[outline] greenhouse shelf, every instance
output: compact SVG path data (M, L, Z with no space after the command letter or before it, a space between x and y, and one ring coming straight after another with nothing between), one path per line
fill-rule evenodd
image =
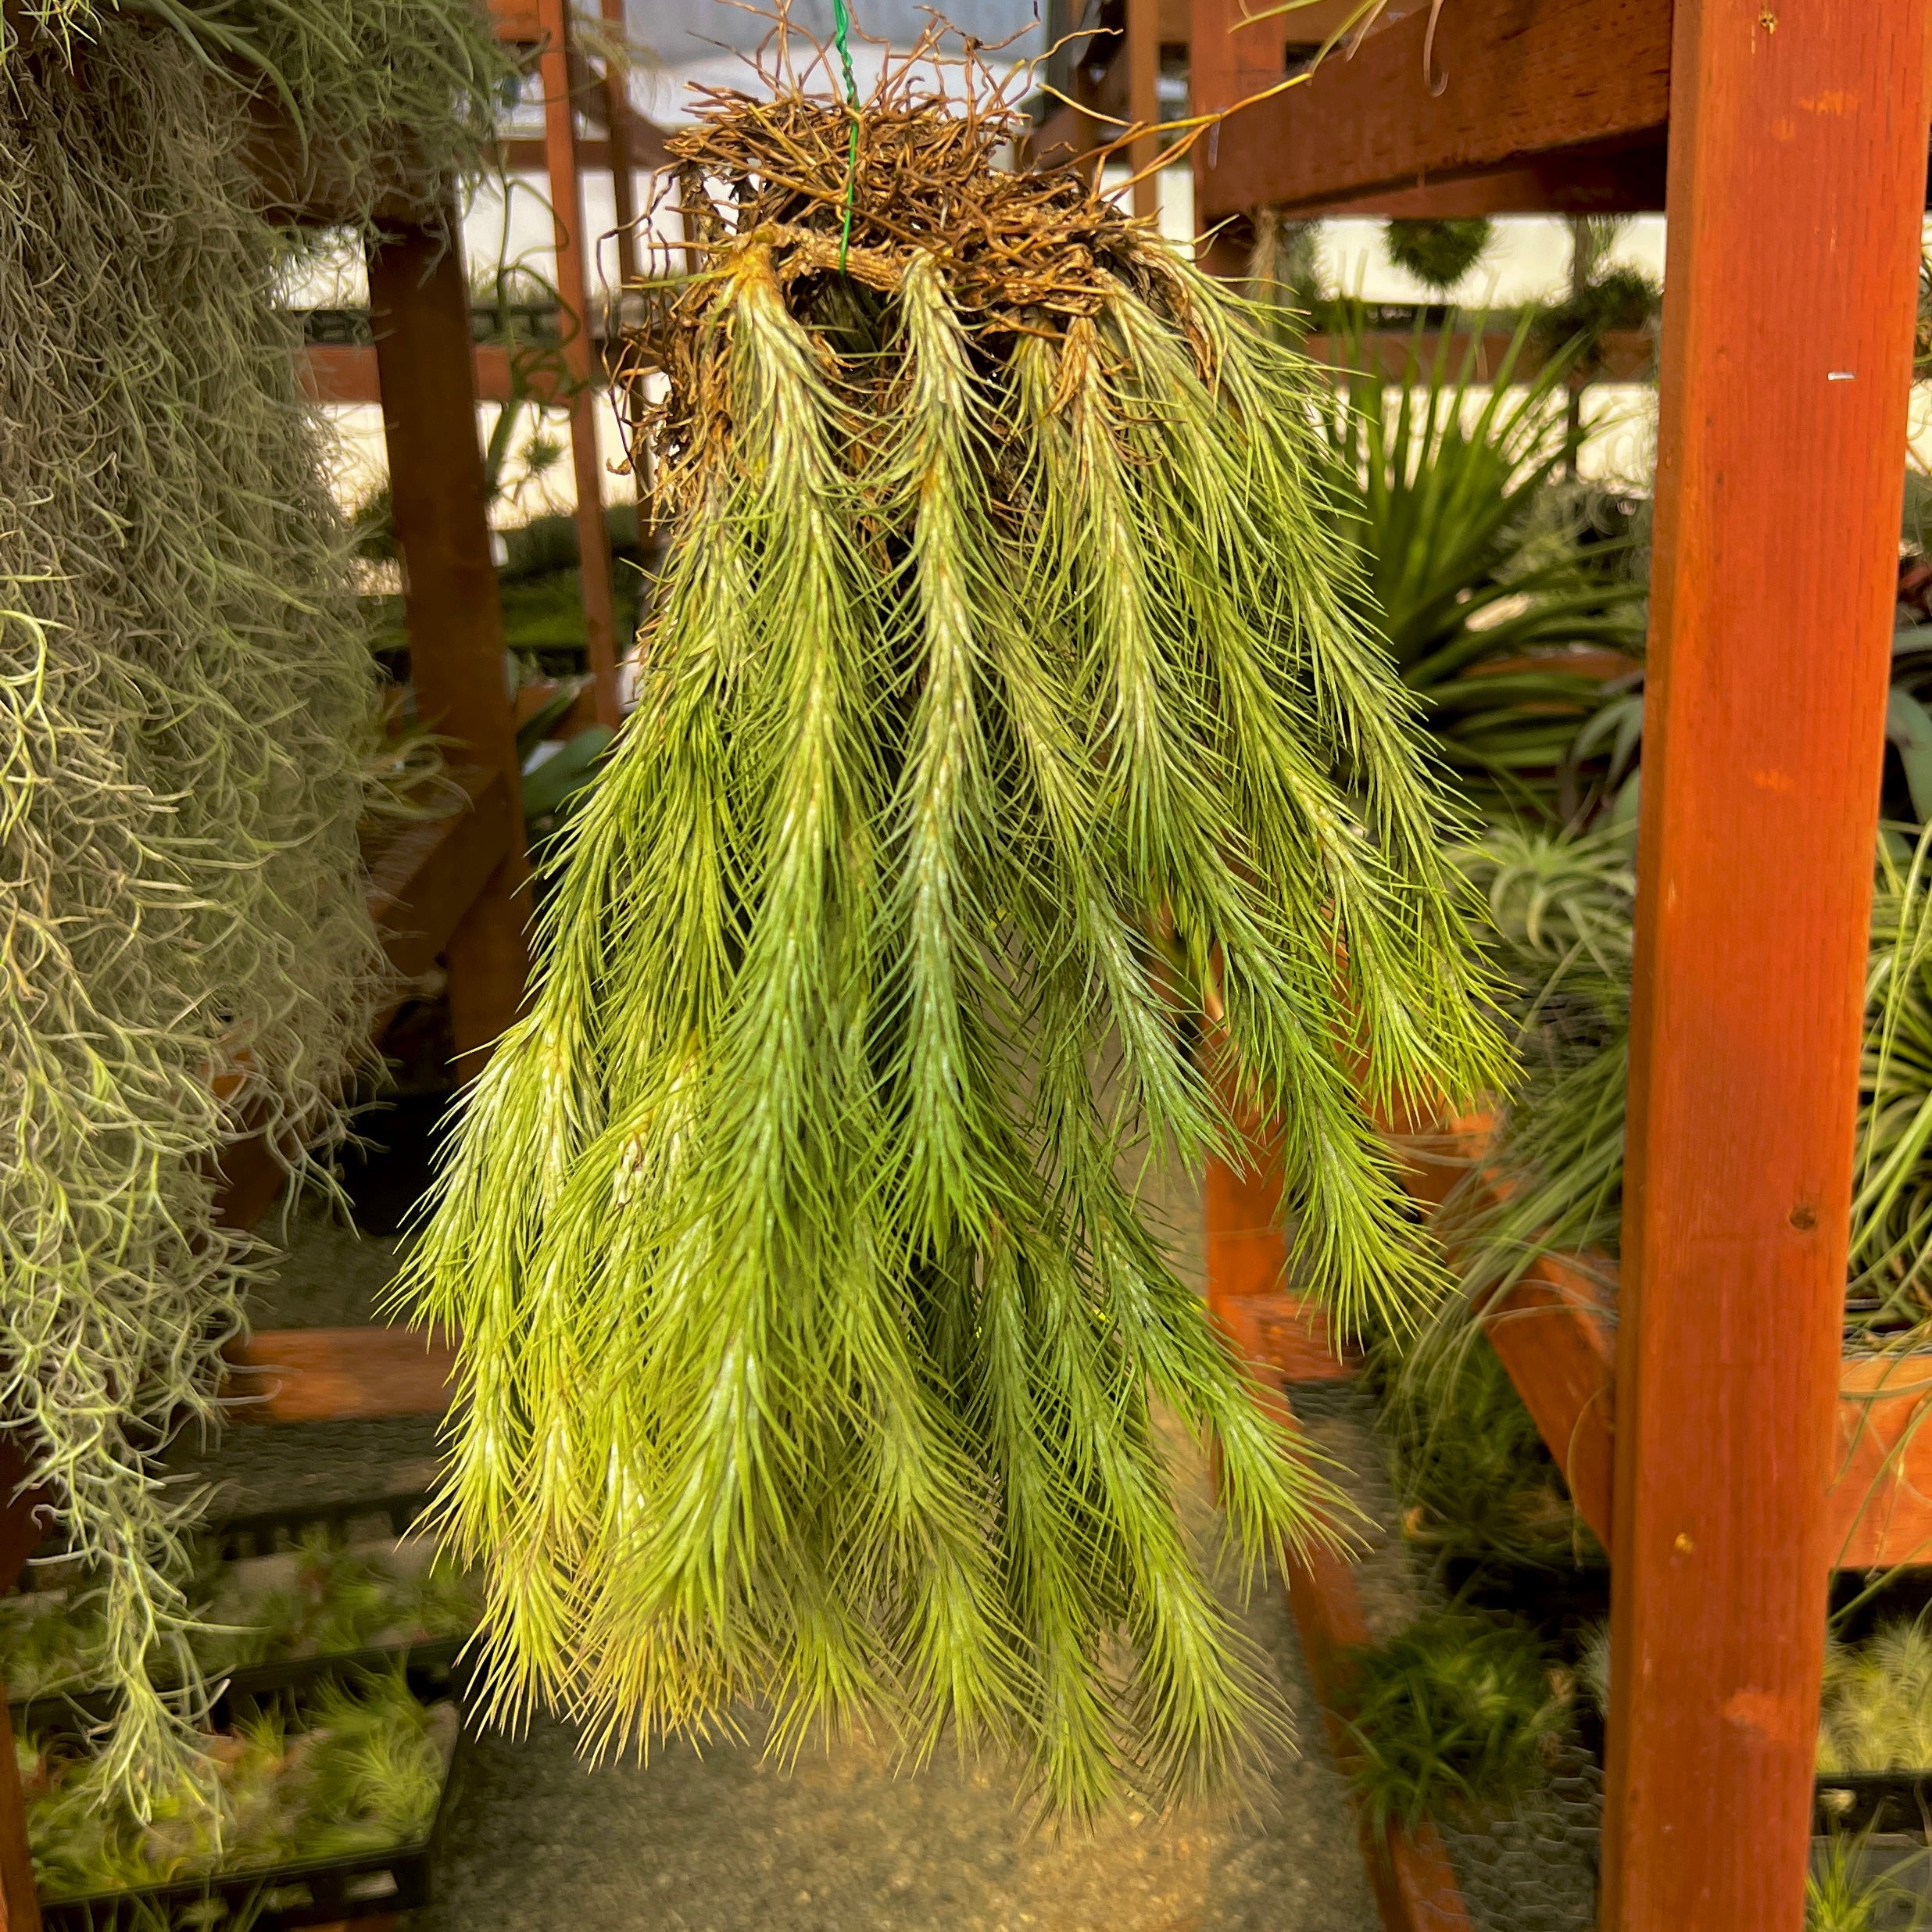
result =
M1486 1314L1484 1330L1565 1476L1581 1514L1607 1548L1612 1540L1615 1401L1615 1333L1603 1310L1615 1282L1615 1265L1601 1258L1542 1258ZM1841 1362L1834 1458L1826 1507L1834 1567L1867 1570L1932 1562L1932 1433L1920 1428L1932 1404L1932 1351L1848 1353ZM1485 1158L1490 1124L1479 1118L1451 1123L1426 1136L1393 1133L1390 1139L1411 1197L1426 1209L1438 1206L1450 1188Z

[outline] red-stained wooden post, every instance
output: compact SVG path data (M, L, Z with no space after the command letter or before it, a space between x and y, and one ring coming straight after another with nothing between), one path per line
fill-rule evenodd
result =
M489 1044L517 1013L527 967L524 931L530 910L512 706L506 686L503 631L488 523L478 429L467 290L453 213L448 234L416 228L392 235L368 253L370 302L388 449L395 524L405 574L405 611L418 714L461 746L452 759L502 772L505 782L499 805L506 857L452 936L444 952L459 1072L466 1077L479 1070Z
M539 66L546 116L546 154L556 240L556 279L564 358L572 381L570 419L580 553L580 577L596 719L614 730L621 722L610 558L602 497L603 467L599 453L596 413L605 377L592 334L582 195L579 175L571 71L568 0L538 0L545 36ZM613 156L624 145L621 135L613 128Z
M1905 431L1911 322L1927 167L1927 0L1676 0L1670 125L1669 238L1616 1404L1613 1670L1601 1925L1609 1932L1801 1932L1828 1565L1825 1503L1839 1375L1859 1032Z
M1161 54L1161 0L1127 0L1126 15L1129 118L1134 124L1151 128L1161 120L1158 97ZM1136 180L1132 192L1132 212L1137 218L1152 220L1159 215L1159 174L1148 171L1144 178ZM1161 144L1161 138L1148 134L1132 142L1128 156L1132 174L1136 177L1152 168Z

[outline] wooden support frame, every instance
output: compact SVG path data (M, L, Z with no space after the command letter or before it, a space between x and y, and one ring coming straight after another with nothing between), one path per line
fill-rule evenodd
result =
M546 121L545 141L556 244L556 277L563 351L571 381L569 408L581 589L596 720L614 731L621 722L610 549L603 503L603 465L599 453L597 419L601 366L596 350L589 292L589 252L574 127L578 91L574 84L570 31L570 0L537 0L544 35L539 62Z
M506 678L501 615L485 507L482 463L478 439L467 292L454 214L440 227L406 230L370 249L368 270L396 531L405 571L405 613L419 715L461 744L468 760L501 776L502 860L488 888L475 899L445 947L452 1021L463 1077L472 1076L520 1006L528 965L524 935L530 907L513 710Z
M1270 1132L1258 1122L1247 1127L1254 1159L1243 1168L1211 1158L1205 1176L1207 1297L1211 1314L1260 1386L1262 1399L1291 1415L1292 1385L1347 1380L1354 1371L1335 1346L1320 1310L1282 1290L1289 1257L1278 1219L1283 1175ZM1283 1580L1337 1768L1347 1774L1358 1758L1347 1720L1354 1706L1351 1651L1369 1640L1370 1632L1351 1560L1336 1551L1317 1547L1286 1560ZM1470 1932L1470 1925L1443 1841L1433 1827L1377 1829L1358 1811L1356 1816L1362 1855L1386 1932Z
M1200 206L1208 220L1250 206L1471 213L1621 191L1618 176L1666 186L1669 225L1652 642L1620 1323L1605 1329L1587 1273L1546 1265L1490 1314L1490 1333L1612 1553L1615 1653L1602 1925L1610 1932L1797 1932L1801 1923L1826 1578L1830 1565L1925 1558L1932 1550L1932 1468L1916 1440L1932 1390L1922 1358L1841 1358L1852 1136L1919 214L1926 202L1928 27L1926 0L1826 0L1804 10L1732 0L1476 0L1441 14L1432 92L1422 72L1427 21L1411 16L1300 88L1225 123L1196 152ZM1196 109L1212 111L1265 85L1279 22L1231 34L1233 0L1196 0Z
M1660 205L1662 147L1669 113L1672 0L1472 0L1471 4L1411 12L1368 39L1351 59L1333 55L1308 83L1234 116L1195 148L1197 205L1203 225L1261 205L1299 214L1339 207L1413 213L1495 213L1504 206L1616 213ZM1193 0L1192 63L1195 113L1220 112L1281 80L1293 16L1247 23L1240 0ZM1400 207L1386 205L1394 196L1488 178L1490 206ZM1433 94L1423 69L1429 55L1443 90Z
M1618 1350L1612 1647L1601 1923L1606 1932L1694 1925L1712 1932L1801 1932L1830 1544L1826 1497L1839 1384L1857 1084L1927 149L1928 10L1921 0L1773 9L1758 0L1676 0L1673 28L1669 213Z

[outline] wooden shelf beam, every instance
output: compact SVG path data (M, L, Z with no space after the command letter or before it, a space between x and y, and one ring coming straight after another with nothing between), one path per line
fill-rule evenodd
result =
M313 400L324 404L380 406L381 395L377 358L373 345L353 344L313 344L302 350L301 368L306 388ZM560 387L553 371L542 368L534 372L520 395L513 378L508 351L499 346L481 345L474 349L473 359L477 400L503 404L516 398L549 406L557 402Z
M1288 1251L1279 1222L1282 1173L1270 1135L1250 1124L1251 1161L1243 1169L1211 1160L1207 1169L1205 1223L1209 1311L1256 1380L1261 1399L1293 1421L1290 1390L1297 1383L1347 1381L1354 1371L1333 1345L1320 1311L1282 1291ZM1346 1776L1359 1758L1348 1719L1354 1709L1352 1654L1371 1637L1352 1563L1345 1555L1318 1547L1287 1558L1283 1577L1336 1766ZM1468 1932L1470 1926L1445 1848L1435 1827L1377 1829L1356 1809L1361 1852L1386 1932Z
M1693 1924L1708 1932L1801 1932L1811 1825L1828 1569L1837 1546L1826 1497L1843 1378L1842 1338L1859 1059L1927 151L1929 10L1923 0L1819 0L1802 8L1750 0L1677 0L1673 10L1669 211L1618 1334L1611 1689L1603 1849L1605 1932Z
M1616 1268L1600 1258L1585 1265L1551 1258L1540 1261L1489 1315L1485 1330L1568 1482L1579 1511L1607 1549L1613 1538L1616 1333L1604 1308L1616 1297ZM1826 1483L1829 1567L1856 1569L1932 1564L1932 1429L1921 1426L1932 1418L1932 1351L1846 1354L1841 1363L1834 1447ZM1390 1136L1409 1193L1425 1209L1434 1209L1487 1152L1489 1122L1476 1117L1421 1136L1397 1129ZM1265 1245L1265 1204L1250 1202L1246 1214L1258 1222L1250 1246L1258 1253ZM1213 1255L1222 1208L1210 1192L1209 1247ZM1265 1265L1250 1258L1250 1272Z
M264 1424L294 1424L442 1415L448 1408L456 1365L456 1347L451 1339L397 1328L361 1327L258 1331L230 1352L234 1420Z
M1489 177L1501 201L1472 213L1530 199L1608 212L1661 205L1663 181L1658 159L1669 111L1671 0L1491 0L1412 13L1367 40L1351 60L1333 55L1308 83L1235 114L1194 148L1197 204L1204 224L1263 205L1299 213ZM1227 109L1283 78L1285 47L1301 37L1290 16L1244 26L1240 0L1194 0L1192 28L1193 112ZM1430 20L1435 20L1434 71L1442 90L1432 95L1423 73Z

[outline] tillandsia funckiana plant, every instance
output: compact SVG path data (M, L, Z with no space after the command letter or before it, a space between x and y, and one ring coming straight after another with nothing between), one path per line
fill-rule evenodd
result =
M250 1128L288 1154L338 1133L345 1074L365 1046L381 958L365 907L356 830L376 690L353 594L349 537L327 496L320 435L297 383L295 329L276 299L293 243L260 213L264 191L251 168L266 102L294 107L288 159L296 181L325 167L335 207L372 210L406 149L413 181L452 169L488 128L488 23L457 0L339 0L298 8L267 0L63 1L6 9L0 36L0 941L8 964L0 1004L0 1416L75 1556L96 1569L109 1676L125 1694L105 1769L145 1804L197 1749L184 1529L196 1500L159 1480L157 1457L184 1422L215 1417L224 1341L236 1330L254 1245L213 1222L214 1171L224 1147ZM153 1672L184 1687L163 1698Z
M1561 780L1580 729L1603 702L1605 668L1642 650L1641 591L1605 567L1612 546L1583 544L1579 520L1563 512L1551 485L1576 451L1561 404L1566 357L1555 355L1526 383L1519 371L1527 331L1522 326L1492 370L1481 362L1483 331L1478 320L1460 357L1451 349L1448 331L1426 361L1419 337L1405 381L1391 381L1358 340L1322 420L1382 634L1440 754L1477 803L1491 813L1558 817Z
M1150 1391L1217 1442L1229 1533L1248 1559L1319 1533L1320 1479L1254 1394L1145 1225L1123 1165L1165 1143L1190 1157L1235 1143L1225 1092L1267 1092L1280 1110L1299 1270L1351 1327L1372 1303L1397 1319L1433 1288L1368 1111L1392 1093L1468 1093L1502 1067L1440 840L1450 825L1404 693L1365 626L1310 419L1317 379L1244 304L1068 171L1020 175L993 165L1013 121L1000 102L921 94L897 66L853 113L781 87L770 102L718 93L671 145L703 260L638 348L669 380L656 429L666 566L637 710L571 830L541 932L535 998L474 1090L405 1285L410 1307L463 1336L444 1512L457 1549L487 1572L483 1679L499 1712L551 1698L584 1717L594 1748L725 1724L740 1697L775 1707L776 1746L878 1712L918 1757L952 1724L962 1745L1017 1749L1061 1813L1091 1813L1126 1787L1172 1795L1216 1784L1241 1758L1268 1695L1179 1526L1149 1412ZM1151 934L1157 925L1225 1013L1225 1064L1197 1070Z
M1827 1651L1819 1737L1818 1769L1822 1774L1919 1771L1932 1764L1932 1633L1922 1619L1886 1623L1862 1644L1832 1644Z

